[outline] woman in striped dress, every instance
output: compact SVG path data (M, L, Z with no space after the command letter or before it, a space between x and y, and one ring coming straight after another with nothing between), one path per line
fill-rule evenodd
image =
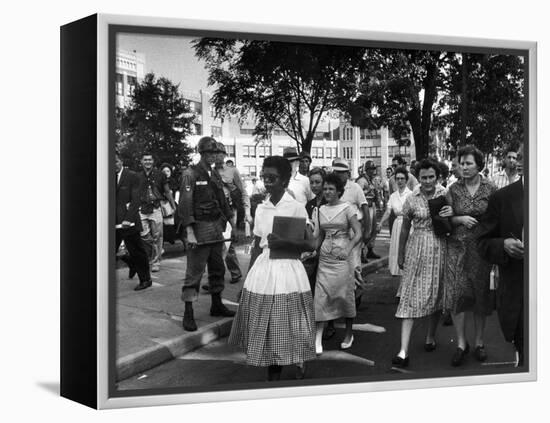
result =
M401 348L399 352L392 360L393 364L400 367L406 367L409 362L408 352L410 337L415 320L424 317L431 317L425 344L425 351L432 351L435 347L435 330L441 308L442 284L442 275L444 262L445 240L435 235L427 200L445 195L445 190L442 186L437 184L440 170L438 163L430 159L425 159L420 162L418 169L418 177L420 184L406 200L403 209L403 220L399 244L398 264L403 270L400 300L395 317L402 319L401 340ZM445 205L438 214L443 217L452 217L452 208ZM411 224L413 229L412 233L409 238Z
M270 249L281 249L301 251L313 251L316 245L310 226L307 227L302 241L295 241L281 238L272 233L274 216L298 217L307 220L307 214L303 205L292 198L285 190L290 180L291 172L290 164L283 157L273 156L264 160L262 171L265 187L269 197L256 209L254 230L255 240L251 260L252 264L245 280L239 305L230 334L229 343L240 346L246 353L247 364L268 368L268 380L279 380L283 365L297 365L296 378L304 378L305 362L316 358L314 341L315 333L315 324L312 295L306 271L299 258L293 259L270 259Z

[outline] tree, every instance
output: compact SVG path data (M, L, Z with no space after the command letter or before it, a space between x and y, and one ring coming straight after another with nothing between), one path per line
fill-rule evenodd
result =
M498 153L508 145L522 142L524 135L524 62L522 56L467 53L456 55L451 66L449 91L446 95L446 102L448 106L448 113L441 118L438 125L450 127L449 143L454 150L465 144L473 144L486 154Z
M178 90L179 86L174 84L169 80L163 77L156 79L154 73L150 73L145 76L143 81L135 86L130 106L125 109L117 109L116 120L116 148L122 158L131 163L131 167L139 170L139 162L144 151L151 152L160 163L167 162L178 167L189 164L189 154L193 151L185 141L187 135L191 134L191 127L194 117L187 103Z
M202 38L194 41L196 55L205 62L209 75L208 84L216 87L211 100L218 116L238 115L241 123L252 115L256 125L254 133L258 138L269 139L274 129L281 130L296 141L298 150L310 152L312 142L320 121L346 99L355 94L357 72L363 61L364 48L352 47L249 40Z
M445 89L446 79L446 68L448 67L449 53L436 51L381 49L369 49L365 57L365 68L360 77L359 95L342 108L347 110L352 119L352 123L361 127L376 128L387 126L398 143L409 142L411 129L414 137L417 158L426 157L430 154L430 132L433 128L432 122L435 112L442 108L440 92Z

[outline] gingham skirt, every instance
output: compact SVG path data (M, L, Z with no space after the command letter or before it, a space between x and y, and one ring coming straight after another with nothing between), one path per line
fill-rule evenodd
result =
M269 250L265 249L248 273L244 284L239 306L233 324L229 338L229 344L240 346L246 354L247 363L254 366L289 365L311 360L316 357L314 344L315 328L313 301L306 272L300 260L287 259L269 260Z

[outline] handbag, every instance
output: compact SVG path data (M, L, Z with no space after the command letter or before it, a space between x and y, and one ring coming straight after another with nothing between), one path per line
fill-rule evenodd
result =
M174 215L175 211L173 207L171 206L170 202L166 200L162 200L160 203L160 206L163 218L169 217Z
M431 216L433 228L435 235L440 237L444 237L450 235L452 231L452 227L449 218L439 216L439 212L443 207L447 205L445 197L439 195L439 197L428 200L429 211Z

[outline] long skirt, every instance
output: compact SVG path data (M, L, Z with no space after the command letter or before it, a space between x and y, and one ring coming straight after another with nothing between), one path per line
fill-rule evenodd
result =
M297 364L316 358L314 341L315 335L315 325L312 296L307 275L299 259L279 259L273 260L269 258L269 249L265 248L248 273L244 284L239 306L233 324L229 338L229 344L240 346L246 354L246 360L248 364L256 366L283 365Z

